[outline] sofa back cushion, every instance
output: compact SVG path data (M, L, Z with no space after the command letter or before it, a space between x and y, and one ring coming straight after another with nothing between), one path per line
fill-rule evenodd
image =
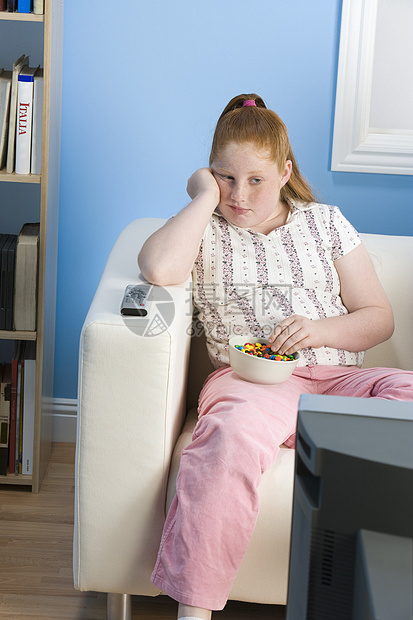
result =
M395 323L395 331L390 339L366 352L364 367L383 366L413 370L413 258L413 237L370 234L362 234L361 236L370 254L380 280L393 308Z

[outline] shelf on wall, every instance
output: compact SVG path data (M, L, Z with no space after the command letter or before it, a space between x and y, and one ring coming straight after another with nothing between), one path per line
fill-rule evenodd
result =
M0 182L7 182L28 183L37 184L41 183L41 175L33 174L25 174L7 173L5 169L0 170Z
M0 485L10 485L27 486L31 486L33 482L33 479L31 475L23 475L7 474L6 476L0 475Z
M44 14L22 13L15 12L1 11L0 14L0 20L15 21L44 22Z
M18 330L12 331L0 330L0 340L20 340L35 341L37 338L37 331L16 331Z

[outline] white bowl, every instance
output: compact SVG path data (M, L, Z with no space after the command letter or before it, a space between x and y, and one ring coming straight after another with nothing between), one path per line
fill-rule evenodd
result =
M229 339L229 358L231 367L237 373L240 378L251 382L263 384L274 384L281 383L289 378L297 365L300 356L299 353L294 353L294 360L290 361L279 361L256 357L248 354L235 348L235 345L243 345L249 342L255 344L255 343L268 344L268 340L249 336L236 336Z

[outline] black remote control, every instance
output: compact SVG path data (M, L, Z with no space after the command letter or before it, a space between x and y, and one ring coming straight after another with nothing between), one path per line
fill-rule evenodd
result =
M138 284L134 285L129 285L126 287L120 310L122 315L145 316L147 315L147 300L151 286L148 284Z

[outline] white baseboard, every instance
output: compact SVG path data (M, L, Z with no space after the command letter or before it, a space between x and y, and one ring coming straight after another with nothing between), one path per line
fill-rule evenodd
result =
M52 442L61 442L76 443L77 410L77 399L73 399L53 398L52 421Z

